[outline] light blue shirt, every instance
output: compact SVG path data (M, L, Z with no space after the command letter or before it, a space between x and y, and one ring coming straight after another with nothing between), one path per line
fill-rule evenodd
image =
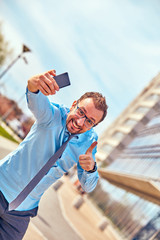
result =
M47 161L59 148L68 137L66 126L66 120L69 109L61 105L49 102L49 99L40 92L37 94L31 92L27 90L27 100L29 108L35 116L36 120L27 136L20 144L17 149L8 155L2 160L0 162L0 189L9 203L17 196L44 165ZM97 140L97 135L93 129L92 129L84 133L78 134L78 138L74 137L70 140L63 154L43 178L16 210L23 211L32 209L38 206L41 197L46 189L57 180L75 164L77 164L78 177L83 189L87 192L92 191L96 186L98 179L98 173L97 171L90 173L82 169L79 163L79 155L84 154L93 142ZM96 147L93 151L93 157L95 160Z

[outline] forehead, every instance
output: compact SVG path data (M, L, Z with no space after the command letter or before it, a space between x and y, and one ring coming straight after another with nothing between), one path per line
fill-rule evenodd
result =
M96 107L95 106L92 98L88 98L84 99L78 103L78 106L83 109L87 117L95 121L95 123L99 122L101 119L103 115L103 111L96 109Z
M95 108L94 103L92 98L87 98L85 99L84 99L78 102L78 105L81 107L88 108L86 109L91 108Z

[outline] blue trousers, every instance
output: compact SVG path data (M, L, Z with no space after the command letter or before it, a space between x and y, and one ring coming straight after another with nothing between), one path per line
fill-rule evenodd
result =
M31 210L25 211L18 211L12 210L14 211L8 211L8 203L5 198L1 191L0 194L0 240L21 240L23 237L27 229L30 219L30 217L33 217L37 215L38 207Z

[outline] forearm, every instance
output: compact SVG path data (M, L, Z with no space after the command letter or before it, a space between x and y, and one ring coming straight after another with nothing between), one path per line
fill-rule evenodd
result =
M48 98L46 97L40 92L37 94L36 94L32 92L27 88L26 93L26 95L28 107L35 117L38 122L41 123L47 122L53 119L54 111L54 110L51 106L51 104Z

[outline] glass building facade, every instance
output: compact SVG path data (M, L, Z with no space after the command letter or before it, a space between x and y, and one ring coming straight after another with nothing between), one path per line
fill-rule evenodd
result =
M93 192L89 196L98 206L116 228L122 239L131 240L160 240L160 199L158 199L158 195L154 195L150 198L146 196L145 191L147 194L147 184L144 192L132 191L130 188L126 189L118 185L111 183L104 178L100 178L99 184ZM102 164L104 170L123 175L123 174L128 176L132 179L141 179L152 184L155 190L160 193L160 109L153 117L138 133L129 145L124 148L118 155L114 161L107 166Z

